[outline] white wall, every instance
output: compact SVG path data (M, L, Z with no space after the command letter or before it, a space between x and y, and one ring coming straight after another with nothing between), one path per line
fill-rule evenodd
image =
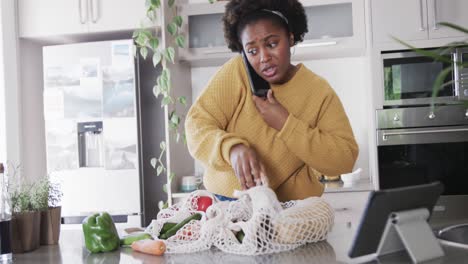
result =
M2 0L0 3L0 57L0 122L0 161L9 161L16 165L21 163L21 134L22 130L20 121L21 115L21 92L19 88L18 45L17 28L15 14L15 0Z
M354 57L350 58L345 58L303 61L304 65L327 80L340 97L351 124L356 140L359 144L360 152L355 168L363 168L363 176L369 176L369 154L368 115L370 101L369 90L369 83L366 77L368 69L366 65L367 61L366 57ZM192 81L192 97L194 102L210 79L220 67L215 67L195 67L191 69ZM198 161L195 165L195 171L197 175L201 174L203 170Z

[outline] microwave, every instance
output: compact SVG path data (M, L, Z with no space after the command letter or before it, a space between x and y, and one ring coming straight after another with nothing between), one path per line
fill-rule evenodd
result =
M405 51L382 53L383 65L383 86L384 90L383 94L384 98L383 103L384 108L388 108L414 106L421 106L433 104L458 104L462 101L468 100L468 59L468 47L464 47L458 48L446 53L440 53L440 56L445 57L446 61L435 61L435 60L412 51ZM447 75L436 97L432 98L433 87L437 77L443 70L450 67L453 70ZM458 66L465 63L465 66Z

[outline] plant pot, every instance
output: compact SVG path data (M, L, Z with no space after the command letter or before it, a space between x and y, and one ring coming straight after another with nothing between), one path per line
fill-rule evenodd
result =
M32 251L40 247L40 226L41 216L39 211L35 212L29 212L17 213L13 214L12 223L12 253L20 253Z
M40 240L40 245L53 245L58 244L60 234L61 220L61 207L50 207L46 210L41 212L41 217Z

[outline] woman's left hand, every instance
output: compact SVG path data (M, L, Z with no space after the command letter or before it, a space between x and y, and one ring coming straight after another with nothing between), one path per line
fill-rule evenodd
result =
M263 98L253 95L253 100L259 113L260 113L265 122L271 127L279 131L281 130L285 123L289 115L289 113L286 108L279 103L275 98L271 89L269 89L267 94L267 98Z

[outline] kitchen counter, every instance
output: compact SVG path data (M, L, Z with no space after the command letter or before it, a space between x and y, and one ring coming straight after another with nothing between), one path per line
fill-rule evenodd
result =
M347 253L350 247L357 225L340 221L343 212L337 211L335 218L335 225L327 240L320 242L306 245L292 251L258 256L243 256L224 253L215 249L189 254L166 254L160 257L134 252L129 248L124 248L110 253L90 254L83 246L83 236L81 230L63 230L60 239L59 245L53 246L43 246L35 251L29 253L14 255L15 263L133 263L240 263L244 264L257 263L321 263L325 264L340 263L355 263L372 260L371 256L352 260L347 257ZM447 246L443 246L446 256L426 263L432 264L449 263L465 263L468 259L468 250ZM378 259L380 262L374 261L370 263L409 263L411 258L405 253L398 253Z
M369 178L364 178L366 179L361 179L357 181L353 182L349 184L345 184L342 180L334 181L325 181L321 183L325 186L325 188L324 193L343 192L352 192L369 191L374 190L372 183Z

